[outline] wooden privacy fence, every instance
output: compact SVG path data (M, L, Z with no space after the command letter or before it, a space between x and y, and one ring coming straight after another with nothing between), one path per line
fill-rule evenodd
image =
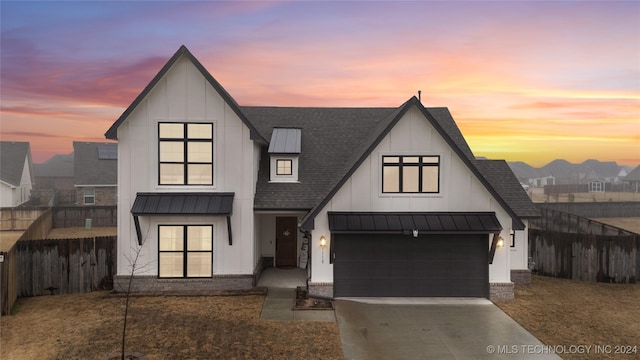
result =
M53 228L80 227L84 227L86 219L91 219L93 227L113 227L117 226L117 206L75 206L71 207L53 207Z
M0 230L24 230L28 228L30 224L38 218L47 208L0 208Z
M579 280L603 282L628 283L636 283L640 274L640 235L630 233L626 235L597 235L581 233L569 233L545 230L531 229L529 233L530 249L530 254L534 263L534 271L542 275Z
M13 306L17 298L18 288L18 283L16 278L17 270L16 266L17 262L15 254L16 254L15 244L10 250L2 254L4 257L4 261L0 263L0 310L2 315L8 314Z
M18 288L18 296L26 297L53 293L58 294L83 293L101 289L111 288L113 276L116 268L116 236L70 239L55 239L18 241L15 246L17 264L16 264Z

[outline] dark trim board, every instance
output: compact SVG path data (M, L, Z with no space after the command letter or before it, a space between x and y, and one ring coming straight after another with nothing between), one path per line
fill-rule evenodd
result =
M336 234L331 236L335 252L334 267L334 297L474 297L489 298L489 270L486 234L446 234L422 235L417 238L411 236L387 234Z

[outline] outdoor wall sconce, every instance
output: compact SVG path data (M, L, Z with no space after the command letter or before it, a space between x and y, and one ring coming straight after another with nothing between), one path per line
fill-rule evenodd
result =
M322 252L322 263L324 263L324 250L327 244L327 242L325 237L324 235L320 237L320 245Z
M414 229L413 232L413 237L416 238L418 237L418 231L419 233L418 229Z
M497 247L503 247L504 245L504 240L502 236L499 236L497 244Z

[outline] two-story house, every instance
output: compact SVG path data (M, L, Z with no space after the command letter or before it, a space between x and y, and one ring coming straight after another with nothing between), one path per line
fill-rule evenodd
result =
M83 142L73 142L74 153L73 160L73 171L75 195L75 204L79 206L108 206L117 205L117 144L113 143Z
M521 186L503 161L476 160L447 108L425 108L415 96L396 108L324 108L239 106L184 45L171 58L104 135L109 139L118 140L118 266L115 287L121 288L131 273L131 260L139 250L132 290L157 292L191 290L244 289L254 287L264 267L306 267L310 294L334 297L359 296L456 296L503 298L513 297L512 270L527 272L527 218L538 215Z

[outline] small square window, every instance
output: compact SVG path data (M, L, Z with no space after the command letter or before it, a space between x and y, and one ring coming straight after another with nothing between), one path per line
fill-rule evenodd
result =
M292 160L288 159L280 159L276 160L276 175L291 175L293 174L292 169Z

